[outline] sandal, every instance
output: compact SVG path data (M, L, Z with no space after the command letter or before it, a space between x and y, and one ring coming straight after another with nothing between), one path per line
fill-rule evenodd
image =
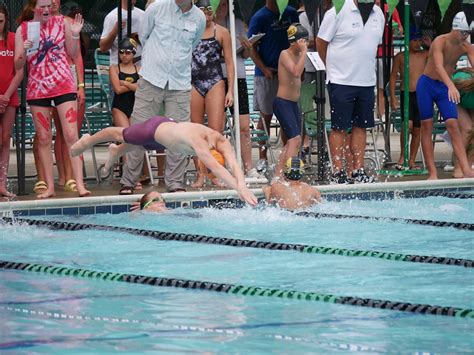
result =
M120 195L130 195L134 194L134 188L132 187L123 185L119 192Z
M64 191L69 192L77 192L77 184L75 180L74 179L70 179L64 184L63 189Z
M45 192L48 188L48 187L45 181L39 180L41 181L36 182L34 186L33 191L37 194L39 194Z

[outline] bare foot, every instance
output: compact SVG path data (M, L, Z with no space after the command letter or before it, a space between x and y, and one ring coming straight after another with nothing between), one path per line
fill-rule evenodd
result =
M112 143L108 146L109 154L107 161L105 163L104 168L107 172L111 170L117 161L118 159L118 148L119 148L116 144Z
M464 176L464 175L461 168L459 167L455 167L453 171L453 175L452 173L453 178L463 178Z
M85 197L91 195L91 192L84 187L80 188L79 185L77 188L79 197Z
M466 178L474 178L474 171L471 169L469 169L469 170L463 173L465 179Z
M434 175L429 175L427 179L428 180L437 180L438 178L436 174Z
M16 195L12 193L5 189L0 189L0 196L8 198L13 198L17 197Z
M48 189L42 193L37 195L37 198L40 199L45 199L56 196L55 195L55 193L54 189Z
M217 178L212 178L214 179L211 179L212 184L216 186L217 187L225 187L226 185Z
M71 146L71 154L73 157L81 155L86 149L90 148L90 143L88 143L90 139L91 136L88 134L84 134L78 141Z
M192 188L198 188L203 187L205 181L205 177L201 174L198 174L196 181L193 183L191 185Z

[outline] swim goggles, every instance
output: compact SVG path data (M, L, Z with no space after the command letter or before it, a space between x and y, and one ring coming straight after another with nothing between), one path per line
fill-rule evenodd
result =
M161 197L157 197L155 198L154 198L149 201L142 206L142 209L146 209L149 206L154 203L166 203L164 199Z
M205 7L199 7L200 10L206 13L212 14L213 13L213 9L212 6L209 6Z
M126 49L121 49L119 50L120 54L135 54L136 52L134 50Z

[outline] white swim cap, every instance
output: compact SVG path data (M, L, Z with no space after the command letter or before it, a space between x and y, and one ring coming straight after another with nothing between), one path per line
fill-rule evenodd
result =
M465 13L461 11L462 12L458 12L455 16L452 23L452 30L469 31L471 30L466 18Z

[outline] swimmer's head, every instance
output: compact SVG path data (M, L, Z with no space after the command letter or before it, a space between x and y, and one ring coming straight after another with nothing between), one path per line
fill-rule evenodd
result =
M214 149L211 149L210 152L211 154L214 158L221 166L225 166L225 159L223 155L221 153ZM214 179L215 177L215 176L208 168L207 173L207 175L209 179Z
M471 29L467 21L465 13L461 11L454 16L452 24L452 30L467 31L471 31Z
M133 54L136 53L136 49L138 45L135 39L127 37L121 40L118 47L119 47L120 53L122 54L126 53L129 54L133 52Z
M304 164L302 160L298 157L290 157L286 162L284 169L284 175L286 179L291 180L299 180L302 178L304 171Z
M309 36L309 34L305 27L298 23L297 23L290 25L287 31L288 39L289 42L292 43L297 41L302 38L308 40Z
M214 11L213 6L212 8L211 1L209 0L195 0L194 3L195 7L196 6L207 15L213 15Z
M151 211L156 212L161 212L166 210L167 209L165 203L165 201L160 193L156 191L151 191L143 195L140 201L140 209L143 210Z

